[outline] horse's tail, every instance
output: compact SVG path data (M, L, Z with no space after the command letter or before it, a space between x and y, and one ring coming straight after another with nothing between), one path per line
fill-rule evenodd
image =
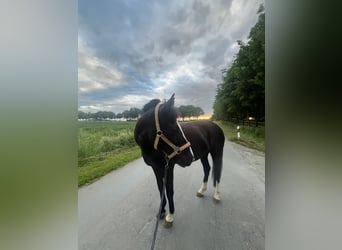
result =
M222 170L223 161L222 163L222 157L220 157L214 160L213 161L213 172L212 176L213 178L213 184L215 188L216 186L216 184L220 182L220 181Z
M215 147L211 154L213 161L213 171L212 175L214 187L216 187L216 184L220 182L222 170L223 160L223 151L225 139L224 133L223 133L222 129L219 128L220 132L220 136L217 139L215 143Z
M223 160L223 152L224 140L223 142L220 146L219 144L217 150L213 153L211 154L213 159L213 170L212 175L214 187L216 187L216 184L220 182L222 170Z

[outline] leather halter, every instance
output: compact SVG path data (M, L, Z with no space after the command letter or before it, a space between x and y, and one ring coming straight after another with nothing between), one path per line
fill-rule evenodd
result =
M174 150L171 154L165 156L169 159L169 160L175 156L179 154L187 148L191 146L191 143L186 139L184 134L180 126L179 127L183 136L186 141L186 143L180 147L177 146L170 141L163 133L163 132L160 127L159 121L159 117L158 112L159 114L159 108L161 104L162 103L158 103L155 108L155 119L156 131L156 135L154 143L154 149L157 150L158 150L158 143L160 138L168 145Z

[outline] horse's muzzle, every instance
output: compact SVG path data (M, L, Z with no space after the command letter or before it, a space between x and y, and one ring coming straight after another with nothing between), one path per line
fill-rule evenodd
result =
M180 155L178 159L176 159L176 163L182 167L187 167L191 165L194 160L194 158L191 154L191 156Z

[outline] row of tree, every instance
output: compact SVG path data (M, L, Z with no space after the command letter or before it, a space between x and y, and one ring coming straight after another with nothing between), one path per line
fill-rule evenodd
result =
M183 120L183 122L186 117L194 117L198 118L199 116L204 114L204 112L202 108L201 107L197 107L192 105L181 105L178 109L180 117L182 117Z
M218 85L215 101L213 106L214 110L214 119L220 120L245 119L249 117L253 117L257 120L263 120L265 116L265 16L264 7L262 4L258 11L259 16L256 24L250 31L248 38L248 42L246 44L241 41L237 41L239 46L239 50L231 66L227 69L223 71L223 82Z
M114 112L108 111L99 111L95 113L88 112L78 111L78 119L92 119L96 120L115 119L119 119L123 118L128 119L133 119L138 118L142 111L140 109L136 108L130 108L130 110L125 110L124 112L115 114Z
M120 118L129 119L135 119L139 117L142 113L142 110L138 108L130 108L129 110L125 110L124 112L116 114L114 112L108 111L99 111L95 113L86 112L80 111L78 111L78 119L92 119L96 120L115 119L122 119ZM184 118L189 117L196 117L198 118L199 116L204 114L204 112L202 108L193 106L193 105L183 105L177 108L179 115L184 121Z

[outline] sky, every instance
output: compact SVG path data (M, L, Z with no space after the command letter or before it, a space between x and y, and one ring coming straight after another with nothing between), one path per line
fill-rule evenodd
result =
M247 41L250 29L254 26L257 20L257 13L261 0L218 0L212 1L188 0L166 1L150 0L140 1L134 0L118 1L103 0L99 1L89 0L79 0L78 8L78 109L85 112L111 111L117 114L134 107L141 109L149 100L157 98L163 100L168 99L175 92L175 106L192 105L201 107L207 115L212 115L217 85L222 81L222 70L228 68L238 50L237 40Z

